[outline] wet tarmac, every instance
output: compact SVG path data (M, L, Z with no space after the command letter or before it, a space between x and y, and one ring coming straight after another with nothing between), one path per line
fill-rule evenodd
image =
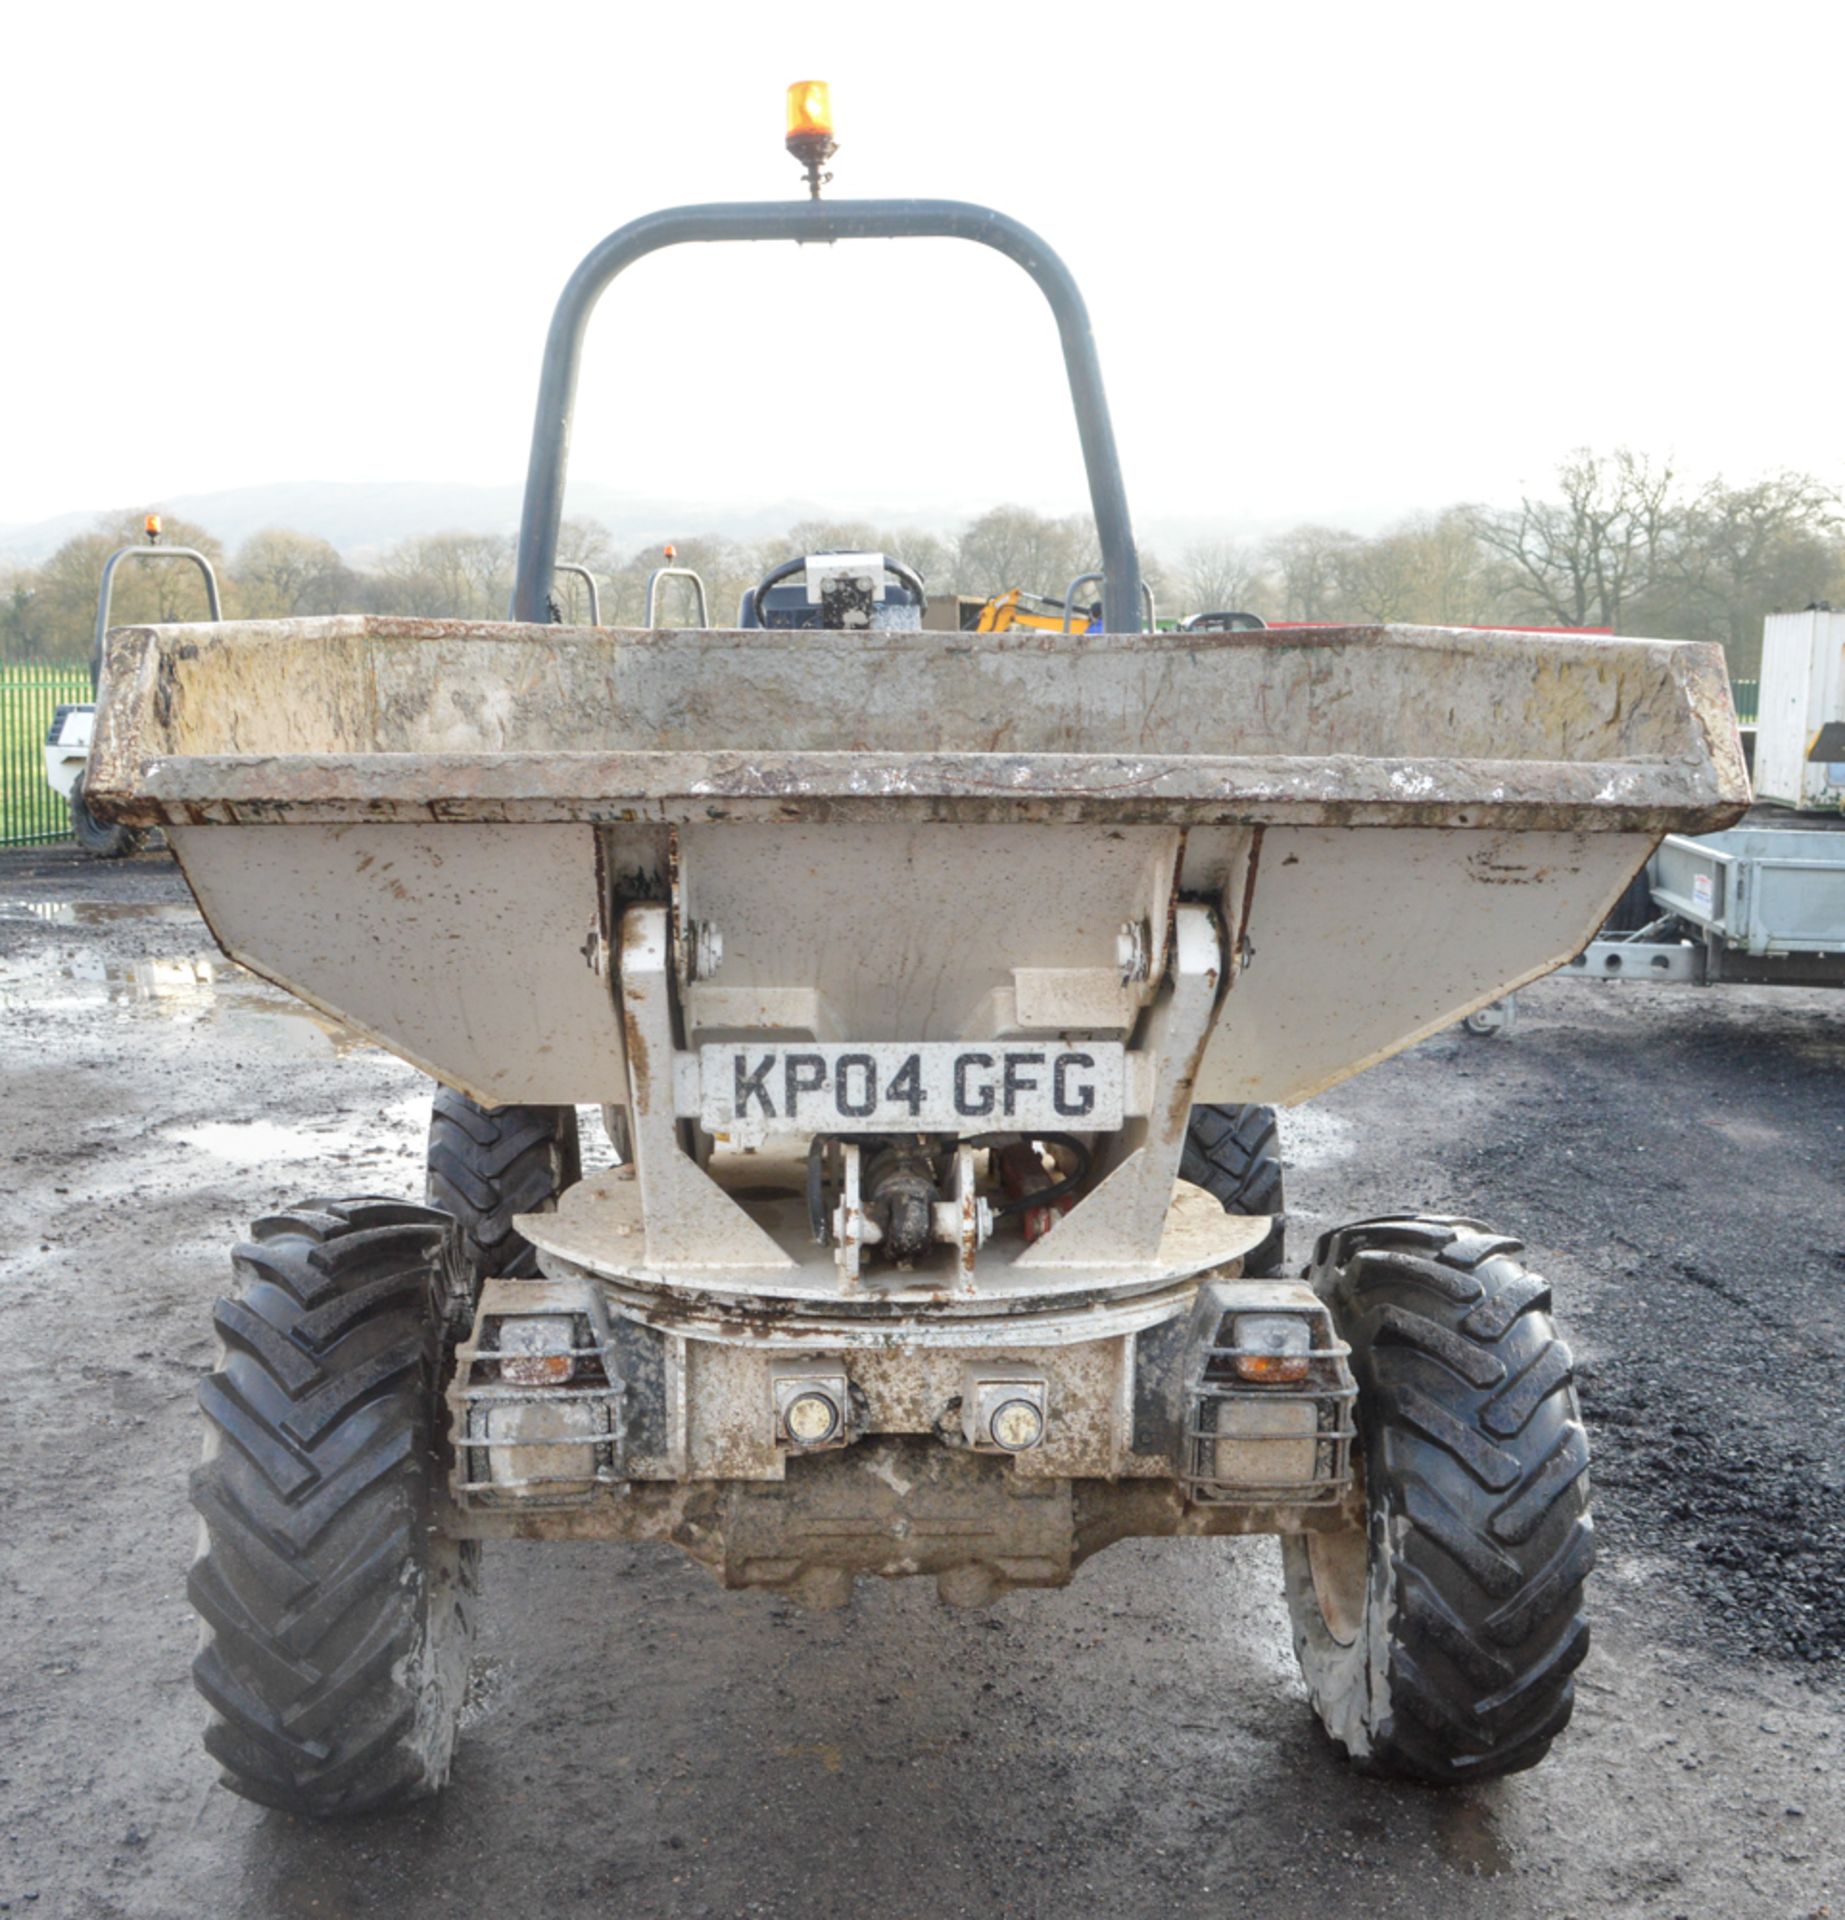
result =
M1439 1795L1356 1778L1314 1730L1294 1669L1271 1542L1130 1542L1099 1556L1066 1592L1017 1594L985 1614L941 1610L926 1582L866 1587L842 1615L722 1591L671 1552L571 1544L490 1546L468 1725L448 1794L410 1813L321 1829L255 1810L218 1787L196 1741L185 1485L200 1435L192 1398L230 1245L249 1217L309 1192L418 1191L427 1083L218 956L164 859L102 865L50 856L0 857L0 1145L0 1366L10 1439L0 1495L0 1913L69 1916L591 1914L941 1920L1045 1915L1770 1916L1845 1914L1845 1548L1833 1530L1845 1503L1845 995L1552 982L1528 995L1511 1041L1443 1035L1284 1121L1298 1250L1321 1225L1400 1204L1479 1209L1529 1237L1583 1365L1604 1551L1576 1722L1542 1769L1487 1788Z

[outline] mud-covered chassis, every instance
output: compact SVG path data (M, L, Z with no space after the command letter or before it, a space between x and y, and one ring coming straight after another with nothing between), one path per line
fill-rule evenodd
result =
M211 1748L238 1792L309 1814L354 1811L441 1783L463 1694L478 1539L556 1534L668 1539L740 1583L838 1602L859 1574L932 1573L950 1601L1065 1580L1084 1556L1127 1534L1280 1532L1301 1665L1324 1724L1357 1761L1434 1782L1474 1779L1534 1763L1569 1715L1590 1549L1583 1436L1546 1289L1510 1241L1469 1220L1372 1220L1323 1236L1299 1282L1244 1271L1271 1228L1180 1181L1199 1108L1300 1100L1552 967L1578 948L1664 831L1724 825L1746 793L1721 659L1712 648L1410 629L1140 635L1134 548L1086 317L1069 274L1037 237L989 210L921 201L686 208L625 227L588 257L561 300L545 359L511 625L357 618L116 633L91 791L121 821L161 825L226 952L439 1076L427 1208L387 1199L317 1200L258 1222L215 1319L224 1355L202 1392L210 1440L195 1486L206 1542L192 1575ZM1062 636L807 631L658 633L545 627L578 348L594 299L630 260L681 240L968 237L1017 259L1048 295L1064 342L1107 569L1105 634ZM574 1109L602 1102L625 1164L581 1176ZM1226 1121L1202 1141L1231 1170L1246 1147Z

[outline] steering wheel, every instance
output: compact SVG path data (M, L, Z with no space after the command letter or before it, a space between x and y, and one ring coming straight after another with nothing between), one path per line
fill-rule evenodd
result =
M752 591L752 602L759 627L767 627L765 600L768 591L793 575L805 572L809 559L826 559L826 554L809 556L803 555L779 564L762 577ZM926 588L920 575L903 563L885 556L880 556L884 572L895 577L911 596L918 609L926 606Z

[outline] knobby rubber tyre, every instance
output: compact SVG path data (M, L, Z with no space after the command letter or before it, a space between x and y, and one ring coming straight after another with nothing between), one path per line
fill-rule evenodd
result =
M457 1284L452 1223L429 1209L391 1200L313 1201L257 1223L232 1258L240 1289L214 1310L222 1357L200 1388L207 1447L191 1488L203 1531L187 1589L205 1627L193 1674L211 1709L205 1742L233 1791L265 1805L309 1816L351 1815L435 1790L447 1776L466 1679L478 1548L436 1532L436 1489L445 1443L440 1397L446 1311Z
M1570 1355L1551 1325L1549 1285L1518 1262L1519 1244L1468 1220L1417 1218L1367 1221L1321 1237L1309 1276L1351 1348L1367 1523L1362 1533L1284 1537L1284 1570L1296 1646L1312 1700L1328 1731L1364 1769L1444 1785L1521 1771L1541 1760L1573 1710L1573 1673L1589 1646L1581 1592L1594 1558L1588 1503L1588 1448L1573 1387Z
M1651 890L1649 863L1634 876L1617 901L1601 931L1606 934L1639 932L1657 917Z
M132 855L142 847L146 838L145 830L128 826L104 823L92 813L85 798L83 777L80 773L67 800L72 836L85 851L99 858L118 858Z
M1281 1272L1285 1254L1285 1220L1282 1165L1275 1109L1257 1105L1199 1105L1192 1109L1180 1171L1182 1178L1212 1193L1230 1213L1274 1216L1269 1233L1245 1259L1244 1272L1252 1277L1271 1277Z
M539 1270L535 1248L512 1226L514 1215L552 1210L562 1192L580 1178L580 1151L575 1107L507 1106L486 1108L453 1089L438 1087L433 1098L427 1157L427 1202L453 1216L460 1227L462 1256L471 1298L485 1278L537 1277Z

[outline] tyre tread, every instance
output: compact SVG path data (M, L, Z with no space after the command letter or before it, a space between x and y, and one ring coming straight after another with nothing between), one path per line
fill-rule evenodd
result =
M427 1200L459 1223L464 1267L473 1289L485 1278L535 1277L540 1273L536 1249L513 1226L516 1215L548 1210L581 1173L575 1108L522 1106L486 1108L454 1089L439 1087L433 1098L427 1156Z
M1382 1218L1322 1235L1311 1276L1353 1348L1367 1473L1390 1490L1398 1604L1389 1623L1389 1701L1360 1760L1369 1770L1441 1784L1489 1778L1536 1764L1571 1716L1574 1674L1590 1644L1581 1591L1594 1559L1593 1525L1587 1510L1588 1443L1576 1408L1570 1352L1551 1327L1549 1284L1522 1264L1522 1245L1469 1219Z
M1251 1277L1270 1277L1280 1272L1285 1258L1285 1206L1283 1169L1275 1109L1263 1105L1229 1105L1193 1106L1179 1176L1213 1195L1227 1211L1250 1216L1269 1215L1274 1219L1267 1237L1244 1258L1244 1272Z
M298 1212L269 1216L233 1254L242 1292L215 1310L224 1357L199 1390L212 1441L192 1485L205 1536L187 1588L206 1632L193 1674L212 1711L205 1741L233 1791L284 1811L320 1816L377 1808L434 1788L445 1774L454 1718L428 1712L429 1613L437 1580L453 1582L453 1631L464 1631L475 1550L447 1543L448 1571L434 1568L435 1410L445 1305L454 1284L451 1224L431 1208L372 1200L311 1202Z

